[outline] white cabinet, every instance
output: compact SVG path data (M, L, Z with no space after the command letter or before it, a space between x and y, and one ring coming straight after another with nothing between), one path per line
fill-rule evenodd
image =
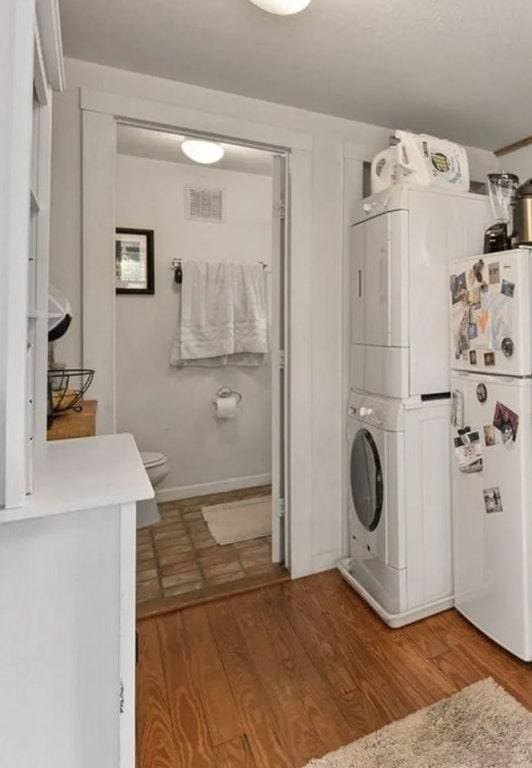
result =
M36 457L33 496L22 517L17 510L0 512L0 723L0 768L134 768L135 577L136 500L154 495L132 437L126 434L49 443L42 457Z
M57 0L5 0L0 7L0 50L3 56L0 71L0 93L3 101L0 122L0 225L4 234L4 246L0 252L2 283L0 287L0 507L19 507L24 504L26 494L32 491L32 464L35 444L45 440L46 402L47 321L50 162L51 146L51 89L62 90L64 79L58 6Z

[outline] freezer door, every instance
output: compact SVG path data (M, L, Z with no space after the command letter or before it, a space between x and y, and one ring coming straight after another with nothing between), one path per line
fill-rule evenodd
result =
M530 659L532 652L530 604L528 597L530 574L530 527L527 520L530 510L530 477L532 432L531 421L532 398L530 381L524 380L456 373L452 377L454 403L453 410L457 424L452 425L452 499L455 591L457 609L486 634L519 657ZM463 440L458 429L467 429L469 458L462 445L455 445Z
M482 371L486 373L514 376L526 376L532 373L530 296L532 291L531 274L531 249L524 248L490 254L456 262L451 265L449 299L451 323L451 368L458 370Z
M408 254L407 241L408 213L404 211L392 211L352 226L351 248L352 343L376 346L408 347Z

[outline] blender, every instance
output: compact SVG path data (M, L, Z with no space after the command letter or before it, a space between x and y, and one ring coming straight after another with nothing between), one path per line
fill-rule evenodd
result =
M502 172L488 174L488 189L492 209L496 222L485 231L484 240L484 253L488 253L510 249L512 245L513 229L512 212L519 180L515 174Z

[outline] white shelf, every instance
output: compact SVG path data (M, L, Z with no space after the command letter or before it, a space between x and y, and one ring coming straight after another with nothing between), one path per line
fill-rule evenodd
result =
M26 504L21 507L0 510L0 524L10 522L40 518L71 512L119 505L152 498L154 493L133 437L129 434L119 434L48 442L34 457L33 474L33 493L26 497Z

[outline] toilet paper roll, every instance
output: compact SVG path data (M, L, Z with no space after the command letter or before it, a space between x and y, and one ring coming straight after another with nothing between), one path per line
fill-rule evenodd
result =
M217 397L216 402L216 417L219 419L232 419L236 417L237 413L237 405L238 401L236 396L231 395L226 397Z

